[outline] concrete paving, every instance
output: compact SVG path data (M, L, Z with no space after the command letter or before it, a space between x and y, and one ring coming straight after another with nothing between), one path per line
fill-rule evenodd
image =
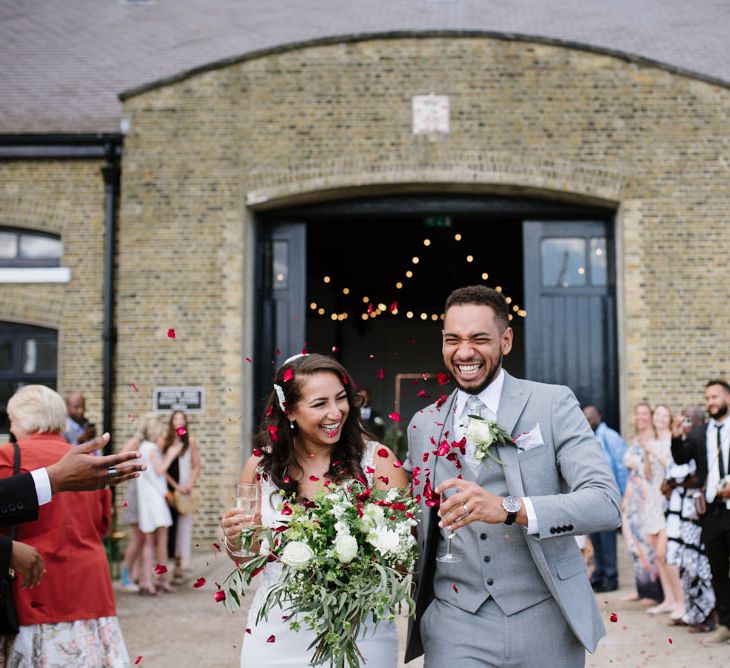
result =
M232 565L224 556L211 547L195 553L185 583L174 593L150 598L122 592L116 582L118 614L132 663L141 655L140 665L155 668L190 666L233 668L239 666L239 658L246 618L246 609L231 616L221 604L214 601L215 582L222 582ZM702 636L690 634L684 627L668 627L668 616L650 616L637 603L623 602L622 597L630 593L632 584L630 565L624 551L620 547L622 580L620 591L600 595L596 598L608 631L595 654L587 656L586 666L590 668L627 667L633 668L656 667L689 668L695 666L712 668L730 665L730 645L719 647L705 647L698 642ZM402 649L404 645L406 620L401 618L399 625ZM206 577L206 585L195 590L192 585L198 577ZM421 668L423 664L420 660L409 663L407 668ZM612 613L616 615L617 622L610 622ZM251 597L245 598L246 606Z

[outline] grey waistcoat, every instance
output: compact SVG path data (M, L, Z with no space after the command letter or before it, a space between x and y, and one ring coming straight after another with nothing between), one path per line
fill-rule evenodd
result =
M527 608L551 596L531 557L524 535L524 528L516 523L511 526L500 524L492 525L481 522L474 522L469 525L458 529L451 548L460 555L463 561L456 563L437 562L434 579L434 594L436 598L446 601L464 610L474 613L490 595L505 614L510 615ZM462 469L457 469L455 464L442 457L435 468L435 487L441 482L460 473L465 480L472 480L495 495L504 496L508 495L507 485L501 465L491 460L482 463L476 478L462 456ZM437 555L445 554L446 540L442 531Z

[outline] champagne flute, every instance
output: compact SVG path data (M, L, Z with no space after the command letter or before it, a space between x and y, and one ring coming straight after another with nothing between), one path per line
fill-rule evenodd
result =
M236 504L236 509L242 510L242 520L248 524L252 524L256 513L258 510L259 494L258 485L255 483L244 483L236 485L236 494L235 498ZM230 553L236 557L241 557L250 556L251 553L244 549L243 545Z
M446 554L437 557L436 560L445 563L457 563L462 561L462 559L459 555L452 552L452 541L455 536L455 532L448 527L443 528L447 541L447 550ZM446 493L445 491L441 493L441 503L443 504L447 499Z

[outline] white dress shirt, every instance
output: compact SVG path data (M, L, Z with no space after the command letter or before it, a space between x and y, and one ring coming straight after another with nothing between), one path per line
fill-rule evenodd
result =
M730 475L730 470L728 470L730 445L730 420L726 420L719 422L710 418L706 428L706 448L708 471L706 489L706 498L708 503L712 503L715 499L718 486L720 481L717 442L717 430L719 425L722 429L721 434L721 450L723 458L724 470L726 476ZM730 510L730 500L725 499L726 507Z
M38 503L39 506L44 505L51 501L52 495L50 480L46 468L41 468L30 472L34 482Z
M501 368L499 373L486 388L481 391L477 396L486 408L481 415L486 419L496 420L505 376L504 372ZM473 395L459 389L455 400L453 432L455 441L459 441L467 435L468 417L467 400ZM530 535L539 533L539 526L534 507L529 497L522 497L528 520L527 531Z

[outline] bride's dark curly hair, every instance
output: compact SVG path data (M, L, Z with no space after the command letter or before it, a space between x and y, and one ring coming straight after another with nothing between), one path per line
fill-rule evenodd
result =
M275 374L274 383L281 387L284 395L286 412L281 409L276 392L272 391L268 399L262 421L253 441L254 449L261 450L260 470L269 477L273 484L286 494L294 494L295 498L300 498L298 482L291 476L292 471L302 471L294 452L294 439L297 430L292 430L288 414L301 399L302 378L320 373L332 373L340 379L346 392L349 411L338 440L334 445L330 458L330 467L326 474L329 479L338 482L363 476L361 462L365 445L365 433L360 422L360 398L356 395L352 379L344 367L332 358L319 354L309 354L297 358L282 365Z

